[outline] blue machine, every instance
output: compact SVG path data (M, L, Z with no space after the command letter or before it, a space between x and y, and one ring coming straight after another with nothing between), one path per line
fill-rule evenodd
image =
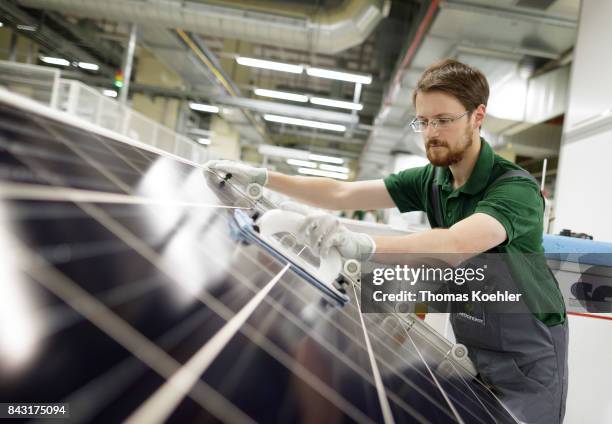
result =
M546 257L549 265L556 277L567 306L568 311L582 313L612 313L612 243L589 240L563 236L545 235L543 242Z

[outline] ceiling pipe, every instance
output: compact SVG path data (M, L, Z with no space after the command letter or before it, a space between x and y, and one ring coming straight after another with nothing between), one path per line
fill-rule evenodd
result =
M35 27L35 31L20 32L20 35L31 39L43 46L48 54L60 56L65 59L72 61L80 61L98 64L101 74L114 75L114 69L102 62L85 50L77 46L46 25L41 25L35 18L12 2L4 1L0 1L0 11L2 14L4 23L10 23L15 27L20 24L24 24Z
M212 73L218 82L232 98L238 97L240 94L238 90L225 74L221 68L204 52L202 47L203 45L199 40L197 36L191 35L180 29L176 29L177 34L185 44L196 56ZM268 137L264 126L259 124L251 112L242 107L241 110L244 115L264 141L267 141Z
M400 63L383 101L379 116L384 114L386 109L390 107L394 102L400 87L400 83L403 79L419 46L420 46L433 19L435 17L440 5L440 0L432 0L427 7L409 46ZM366 153L373 139L373 132L365 143L362 152ZM363 154L357 167L357 173L359 174L362 164Z
M389 106L395 99L400 83L409 67L413 58L425 35L437 11L440 4L440 0L432 0L427 9L423 18L419 24L417 31L401 62L384 100L382 110Z
M452 9L470 13L481 14L519 20L526 22L532 22L538 24L543 24L567 28L576 28L578 24L577 20L573 19L569 19L561 16L551 16L550 14L537 11L532 8L520 7L507 7L462 0L446 0L440 6L447 9Z
M76 15L122 22L131 22L168 28L178 28L204 35L239 39L256 43L288 47L325 54L335 54L362 43L388 14L391 6L390 0L344 0L340 6L333 8L314 9L302 8L302 13L292 13L288 5L282 2L258 1L253 0L221 2L211 0L202 2L169 0L148 0L145 6L141 0L79 0L78 2L61 0L19 0L20 4L27 7L60 11Z

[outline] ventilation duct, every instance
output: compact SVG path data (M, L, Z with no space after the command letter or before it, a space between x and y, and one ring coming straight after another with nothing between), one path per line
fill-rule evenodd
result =
M179 28L205 35L239 39L257 43L274 45L326 54L335 54L361 43L368 37L382 19L388 15L391 0L344 0L340 6L328 9L318 10L302 8L300 13L296 13L296 5L290 7L282 2L245 1L241 3L233 1L219 4L213 1L200 2L173 0L20 0L21 5L33 8L52 10L93 18L136 23L167 28Z

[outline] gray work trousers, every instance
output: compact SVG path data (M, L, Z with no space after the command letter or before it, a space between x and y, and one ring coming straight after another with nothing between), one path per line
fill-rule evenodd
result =
M483 382L491 387L503 403L520 422L532 424L561 424L564 418L568 383L568 326L566 318L565 324L549 327L538 321L542 330L541 334L549 334L540 338L541 344L521 343L516 339L516 351L498 351L473 347L469 348L471 357ZM511 334L507 337L521 336Z

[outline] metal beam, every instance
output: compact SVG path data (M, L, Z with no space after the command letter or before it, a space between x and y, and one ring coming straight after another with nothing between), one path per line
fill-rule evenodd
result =
M296 144L291 144L292 148L288 148L288 150L298 150L310 153L324 154L345 157L351 159L357 159L361 153L358 151L352 151L341 149L330 148L313 145L302 143L298 143ZM283 143L277 146L278 147L285 148ZM309 158L305 157L303 158L306 160Z
M16 61L16 56L17 36L17 32L12 30L9 45L9 50L8 59L11 63Z
M193 53L197 58L199 62L203 63L206 67L214 76L213 81L221 87L229 96L233 98L241 96L240 90L237 87L221 67L219 62L215 55L208 49L202 39L195 34L188 33L180 29L175 29L176 34L189 51ZM251 124L257 135L258 133L261 142L267 142L267 128L265 124L257 120L249 110L245 108L241 108L241 112L248 120Z
M565 17L553 15L536 11L531 9L514 7L511 8L487 5L482 3L477 3L461 0L448 0L440 3L440 7L446 9L463 11L499 17L555 26L569 28L576 28L578 24L578 20L569 19Z
M321 140L331 142L347 144L362 145L365 143L365 139L345 138L344 136L340 136L319 132L305 131L307 130L289 129L288 127L283 130L283 134L292 135L307 138Z
M215 93L213 89L201 89L195 90L185 87L163 87L133 82L131 84L130 91L144 94L152 96L159 96L175 98L185 100L195 100L203 98L211 98ZM112 78L84 74L77 71L62 71L62 77L68 79L73 79L81 81L91 86L96 86L110 89L113 84Z
M36 19L13 3L8 1L0 1L0 9L3 13L3 20L6 24L7 19L14 25L20 24L31 25L37 27L37 31L28 31L18 32L23 36L32 39L47 48L53 53L64 55L73 61L78 61L89 62L99 64L101 72L111 76L114 72L112 68L102 63L86 51L77 46L53 30L39 23Z
M119 101L122 105L126 105L129 91L132 71L135 48L136 44L137 32L137 26L134 22L130 26L130 36L128 44L126 48L122 67L124 80L121 89L119 97Z
M225 96L214 99L219 103L225 105L238 107L262 113L266 113L310 119L325 122L352 124L358 124L358 117L348 114L300 106L295 106L287 104L246 98L227 97Z
M328 148L317 146L311 146L310 149L312 153L316 153L332 155L341 156L352 159L357 159L360 155L360 151L349 151L341 149Z
M560 57L560 53L549 50L545 50L514 45L500 45L502 44L493 45L482 43L478 43L468 40L462 40L457 43L457 38L431 33L426 36L428 37L453 43L456 43L451 51L446 55L453 58L457 52L462 52L478 54L484 56L492 56L511 59L519 59L524 56L531 56L554 60Z
M63 16L56 12L46 13L46 18L51 20L58 26L60 26L70 33L79 40L79 42L96 51L98 51L112 62L118 66L122 63L122 55L117 51L117 47L112 43L102 38L99 33L94 31L72 23Z

